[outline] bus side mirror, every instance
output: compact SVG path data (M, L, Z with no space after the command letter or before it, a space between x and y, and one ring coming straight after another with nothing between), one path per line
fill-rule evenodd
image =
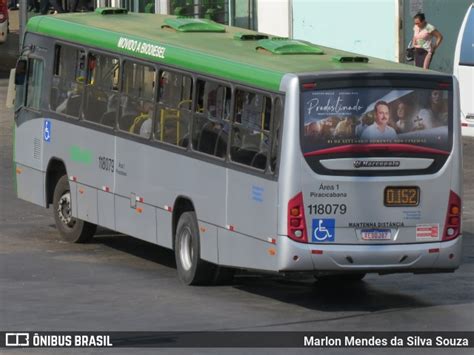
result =
M23 59L17 61L15 72L15 85L24 85L25 83L26 76L27 70L27 60Z

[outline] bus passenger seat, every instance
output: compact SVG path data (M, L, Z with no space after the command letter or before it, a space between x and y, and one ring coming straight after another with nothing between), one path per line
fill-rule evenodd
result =
M67 104L65 112L66 114L71 116L78 117L79 115L81 105L82 101L82 95L76 95L69 98Z
M265 171L267 159L267 152L263 151L258 153L253 157L253 158L251 162L251 166Z
M107 103L102 101L96 100L89 100L86 110L85 115L86 120L94 122L100 123L101 119L103 115L106 111L107 105Z
M257 154L257 150L253 150L244 148L241 148L234 151L232 155L232 160L239 163L247 165L252 165L252 163L254 158Z
M59 92L58 88L53 87L52 89L51 87L50 98L50 106L51 110L56 110L56 109L59 104Z
M213 130L204 126L200 133L198 141L198 151L200 151L214 156L216 144L217 138L217 133Z
M222 158L226 156L227 150L228 134L224 130L224 128L222 128L217 136L216 141L216 143L214 155Z
M101 118L99 122L103 125L105 125L110 127L114 127L115 125L115 120L117 115L117 111L111 111L104 113Z
M126 114L122 116L121 116L119 120L119 125L120 129L125 131L129 131L134 121L134 120L137 116L137 114Z
M182 147L188 147L189 143L189 135L187 135L183 137L179 140L179 144L178 145Z

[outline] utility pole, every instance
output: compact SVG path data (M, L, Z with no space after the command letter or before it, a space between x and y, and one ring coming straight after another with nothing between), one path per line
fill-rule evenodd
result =
M19 0L19 52L21 52L23 45L23 41L24 35L26 28L27 16L28 8L28 4L27 0Z

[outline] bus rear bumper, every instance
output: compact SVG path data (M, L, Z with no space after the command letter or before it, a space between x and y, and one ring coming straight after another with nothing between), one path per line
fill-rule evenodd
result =
M327 271L332 272L371 272L375 273L410 272L434 272L453 271L459 267L461 261L462 245L462 235L453 240L444 242L390 245L344 245L310 244L297 243L286 237L281 237L280 250L280 272L292 271L309 272Z

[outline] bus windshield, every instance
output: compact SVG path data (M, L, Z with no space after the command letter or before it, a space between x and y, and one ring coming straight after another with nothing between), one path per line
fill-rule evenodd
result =
M436 151L449 152L451 147L450 133L450 123L452 114L450 108L451 92L447 90L436 90L423 88L363 87L352 88L302 91L302 148L305 155L323 151L324 153L337 152L341 146L353 145L357 147L365 144L407 145L430 149Z

